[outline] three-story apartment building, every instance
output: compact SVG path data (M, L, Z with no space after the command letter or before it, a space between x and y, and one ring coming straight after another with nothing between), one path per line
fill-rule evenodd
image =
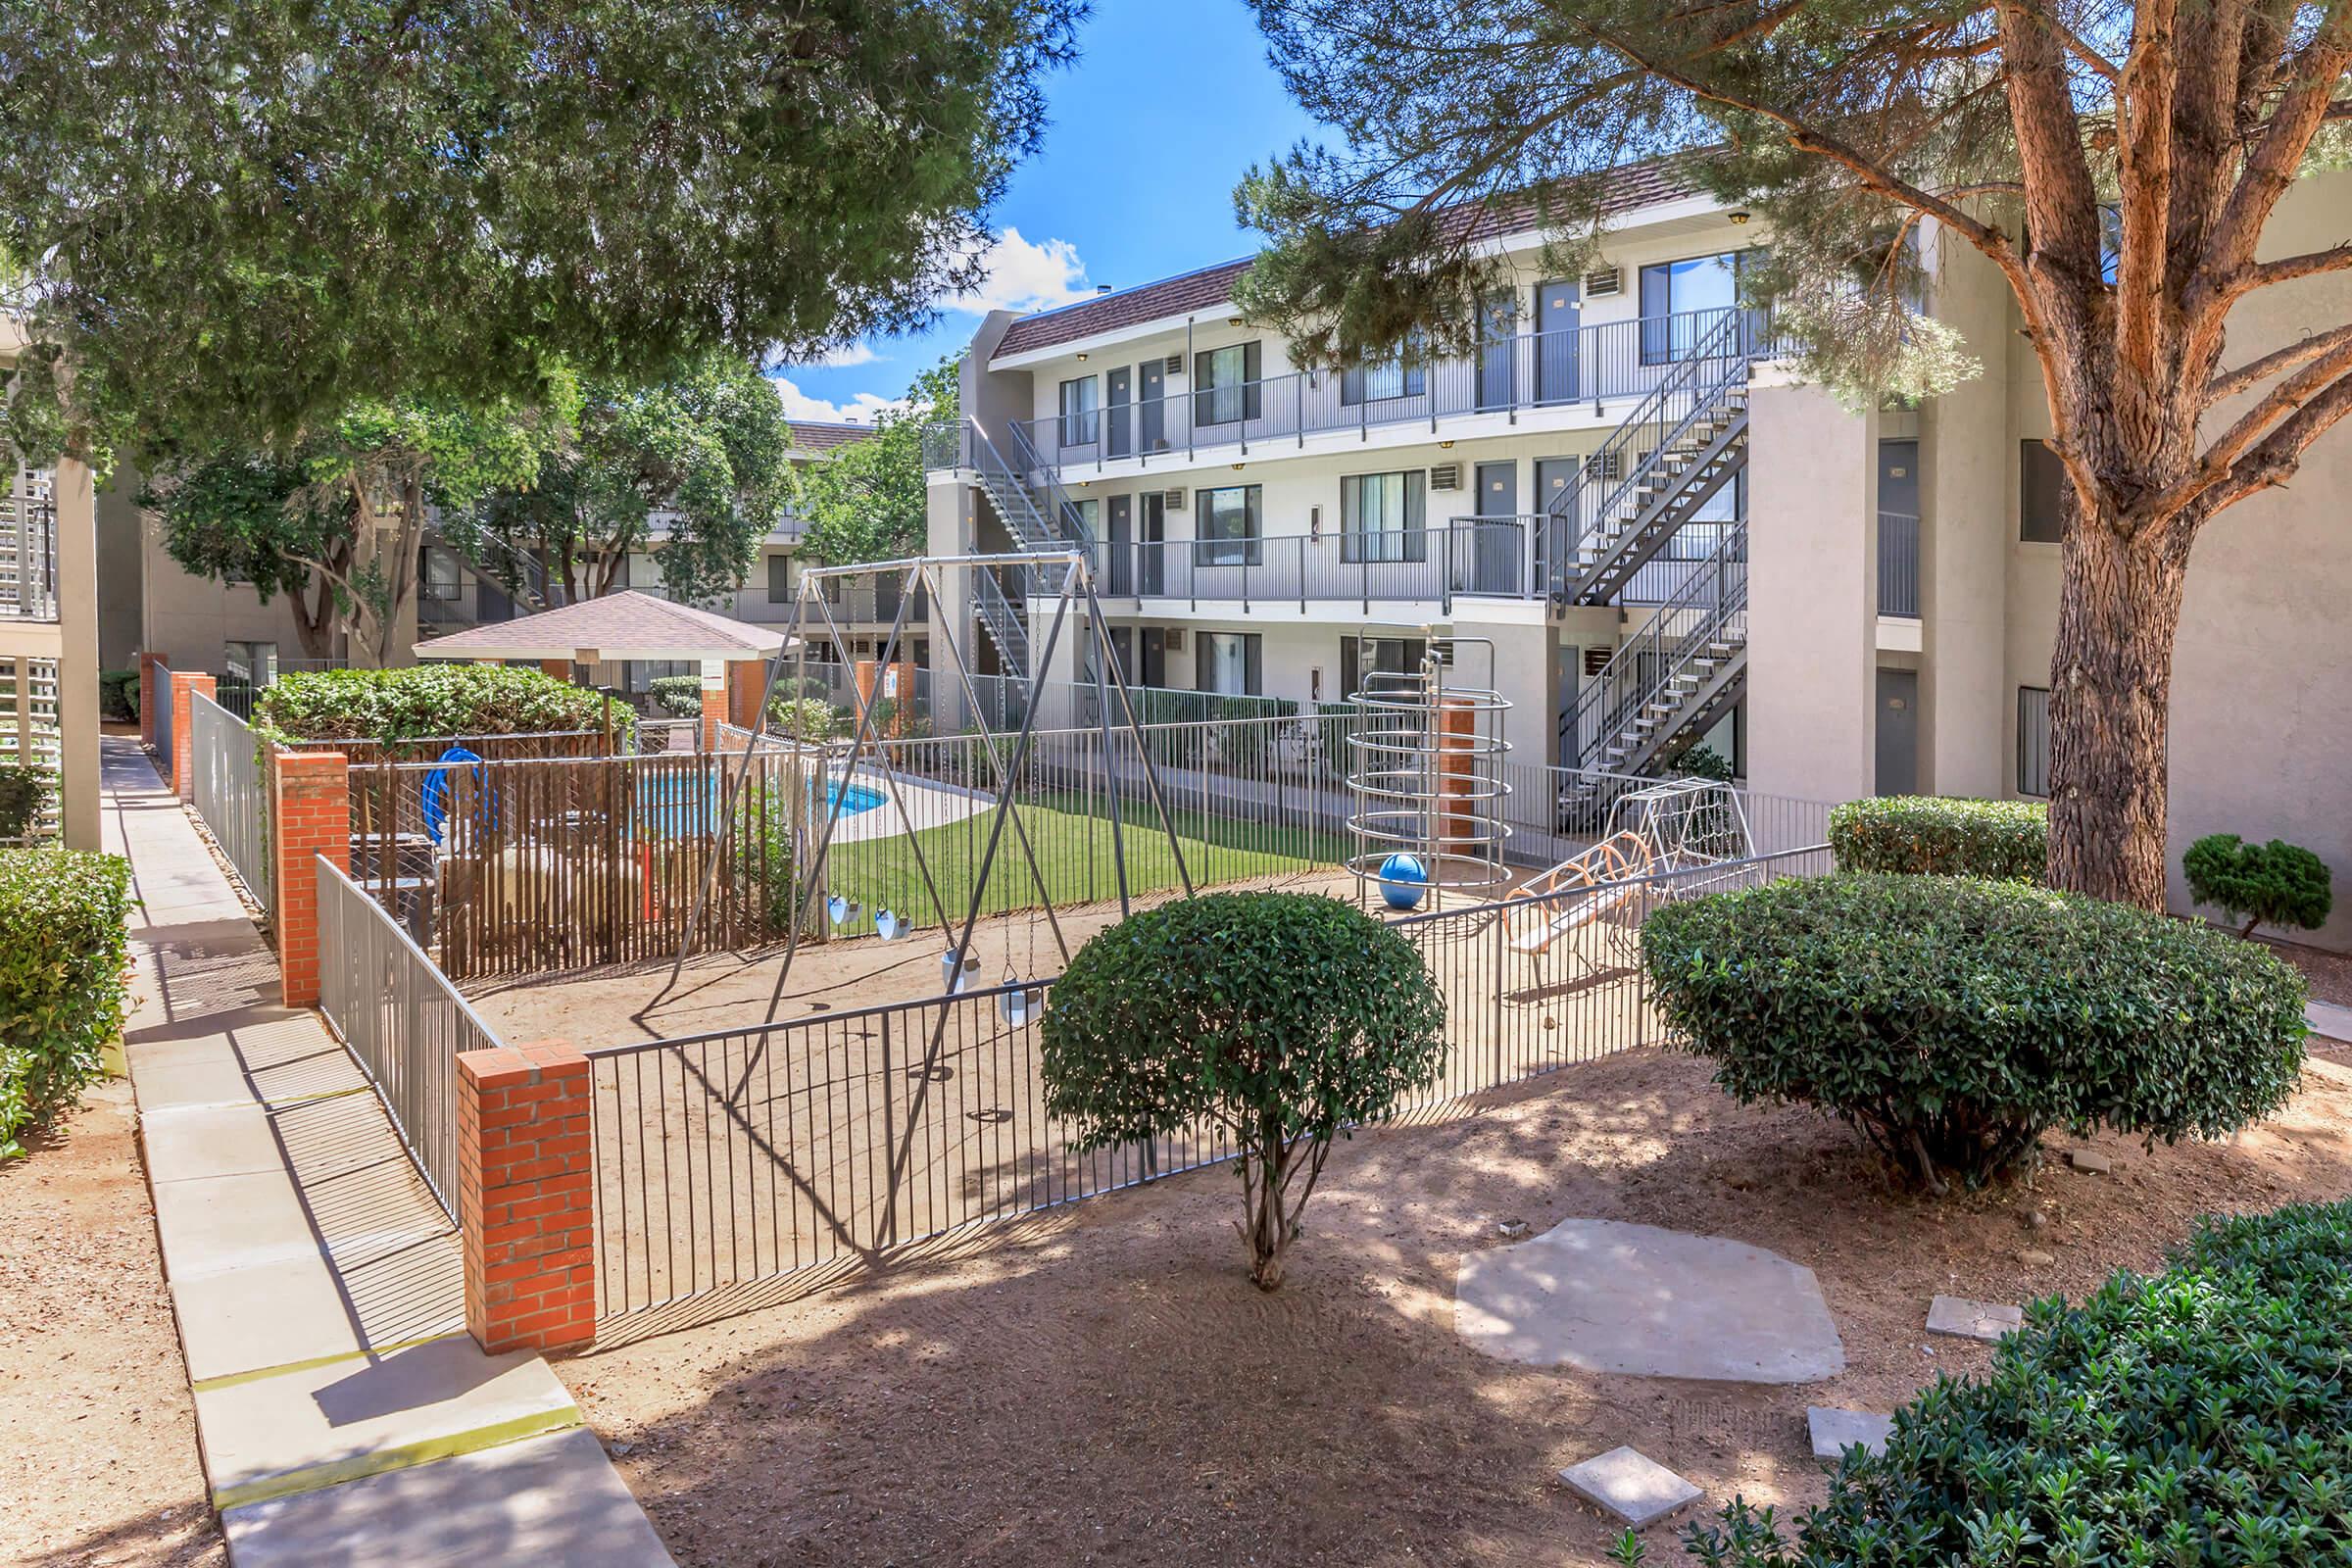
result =
M1035 315L987 318L961 367L962 424L932 442L931 549L936 555L1085 546L1122 671L1144 685L1342 702L1370 669L1407 667L1434 634L1493 641L1515 759L1622 771L1663 770L1704 742L1758 789L1821 800L1908 791L2029 798L2048 791L2047 698L2059 581L2058 478L2037 365L1999 276L1973 252L1927 232L1928 309L1965 336L1984 373L1920 408L1850 412L1824 389L1794 384L1735 291L1759 226L1652 165L1623 172L1595 265L1574 278L1547 274L1539 232L1500 217L1487 241L1512 271L1469 359L1414 358L1339 373L1296 368L1282 340L1242 320L1230 298L1248 261L1226 263ZM2340 518L2352 435L2316 447L2294 486L2235 508L2198 544L2174 690L2172 800L2176 845L2216 829L2298 840L2352 873L2350 634L2352 538ZM986 666L1026 670L1039 655L1025 574L995 570L960 586L954 633ZM2352 316L2352 285L2335 276L2264 291L2233 321L2233 363ZM2307 179L2274 221L2272 245L2317 249L2352 194L2352 175ZM2339 915L2324 940L2352 944L2352 919Z

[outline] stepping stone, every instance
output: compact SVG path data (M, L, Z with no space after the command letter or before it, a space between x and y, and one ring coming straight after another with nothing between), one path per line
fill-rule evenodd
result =
M1703 1495L1700 1489L1629 1446L1620 1446L1559 1472L1560 1478L1574 1491L1637 1530L1670 1515Z
M2113 1170L2110 1156L2087 1150L2075 1150L2069 1152L2069 1163L2079 1172L2094 1174L2105 1174Z
M1937 1294L1933 1299L1927 1322L1928 1332L1992 1343L2023 1326L2022 1308L2015 1305L1984 1302Z
M1816 1382L1843 1371L1842 1346L1813 1272L1768 1250L1730 1240L1612 1221L1577 1219L1517 1245L1487 1249L1465 1255L1457 1274L1456 1329L1464 1340L1490 1356L1543 1366L1566 1364L1593 1372L1774 1384Z
M1859 1446L1874 1454L1883 1454L1892 1427L1892 1416L1865 1411L1832 1407L1808 1407L1807 1413L1813 1454L1818 1459L1834 1461L1839 1459L1848 1448Z

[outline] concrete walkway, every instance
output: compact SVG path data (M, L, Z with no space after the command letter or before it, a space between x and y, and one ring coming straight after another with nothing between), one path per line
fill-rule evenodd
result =
M597 1568L660 1568L670 1560L553 1370L535 1353L485 1356L464 1330L462 1263L451 1224L415 1170L361 1071L313 1012L279 1006L276 966L225 873L131 739L107 738L102 760L107 848L129 856L138 899L132 933L137 975L125 1041L164 1260L194 1396L205 1471L237 1568L341 1568L543 1562Z

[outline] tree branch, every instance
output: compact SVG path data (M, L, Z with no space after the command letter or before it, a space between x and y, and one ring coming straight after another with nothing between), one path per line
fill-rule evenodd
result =
M2314 335L2261 357L2243 367L2217 375L2208 384L2203 395L2203 405L2208 408L2278 374L2284 373L2335 349L2352 343L2352 324Z
M2203 502L2200 517L2227 504L2209 502L2217 487L2235 482L2242 466L2240 460L2252 455L2260 441L2264 450L2320 399L2344 392L2344 381L2328 382L2352 369L2352 339L2324 353L2275 386L2205 451L2189 473L2132 509L2142 518L2161 518L2183 513ZM2233 492L2240 496L2255 485L2240 483Z
M2352 268L2352 241L2331 248L2254 265L2244 275L2241 283L2230 291L2232 299L2260 288Z
M2352 374L2344 374L2306 402L2265 439L2231 466L2226 480L2207 493L2206 504L2194 514L2182 514L2190 534L2205 519L2256 491L2281 484L2297 470L2303 451L2352 411Z
M2190 315L2225 312L2244 274L2253 265L2254 252L2275 206L2292 184L2316 131L2328 114L2336 87L2352 61L2352 0L2331 0L2325 18L2287 69L2288 82L2215 225L2205 248L2203 277L2184 302Z

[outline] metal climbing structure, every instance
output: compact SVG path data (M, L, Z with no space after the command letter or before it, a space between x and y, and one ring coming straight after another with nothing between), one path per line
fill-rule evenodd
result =
M1376 888L1393 908L1415 908L1425 896L1442 905L1447 895L1490 899L1507 886L1506 842L1503 716L1510 705L1494 687L1493 643L1485 639L1450 637L1420 626L1425 652L1417 668L1370 672L1349 699L1358 716L1348 736L1351 853L1348 867L1366 897ZM1485 685L1462 675L1465 655L1485 660Z

